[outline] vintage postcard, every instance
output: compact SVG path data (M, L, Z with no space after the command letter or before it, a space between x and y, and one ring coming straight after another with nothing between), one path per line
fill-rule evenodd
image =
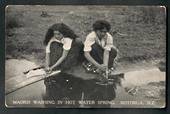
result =
M105 5L87 5L83 6L79 5L8 5L5 10L5 28L6 34L5 43L6 47L5 66L5 103L8 108L25 107L52 108L164 108L166 105L166 7L162 6L127 6Z

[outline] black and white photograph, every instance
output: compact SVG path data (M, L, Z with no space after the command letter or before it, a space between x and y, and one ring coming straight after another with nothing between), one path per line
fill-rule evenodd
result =
M166 108L166 28L166 6L139 6L117 5L7 5L5 11L5 104L7 108L14 108L18 107L25 108Z

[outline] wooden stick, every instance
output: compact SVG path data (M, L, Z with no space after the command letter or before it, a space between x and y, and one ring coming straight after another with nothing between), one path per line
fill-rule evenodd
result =
M29 73L30 71L40 69L45 68L45 66L39 66L35 68L33 68L23 72L25 74Z
M48 77L54 76L60 73L62 71L59 70L57 71L55 71L49 74L39 75L34 76L30 78L26 78L26 76L19 76L8 79L5 83L6 84L5 93L7 95L18 90L27 86L35 83L44 79ZM21 81L22 82L17 84L13 82L18 82L16 81L21 80L21 77L25 77L25 80Z

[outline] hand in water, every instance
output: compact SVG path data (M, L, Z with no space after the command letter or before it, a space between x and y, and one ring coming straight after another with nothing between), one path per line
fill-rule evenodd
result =
M100 70L105 71L106 71L107 67L107 66L103 64L102 63L99 67Z
M52 71L53 70L49 67L48 66L45 70L47 74L50 74Z

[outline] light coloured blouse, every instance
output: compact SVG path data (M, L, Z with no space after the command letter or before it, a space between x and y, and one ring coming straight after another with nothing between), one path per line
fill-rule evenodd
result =
M91 46L95 43L99 44L102 48L107 50L110 51L111 51L111 49L113 46L113 39L112 35L107 32L105 38L106 36L106 41L104 38L100 40L99 39L94 31L92 31L92 32L88 34L84 43L84 51L91 51L92 50Z
M63 38L60 40L55 39L57 38L52 38L48 43L46 47L46 53L50 53L50 47L52 42L57 42L63 44L63 49L68 50L70 50L71 49L72 39L68 38Z

